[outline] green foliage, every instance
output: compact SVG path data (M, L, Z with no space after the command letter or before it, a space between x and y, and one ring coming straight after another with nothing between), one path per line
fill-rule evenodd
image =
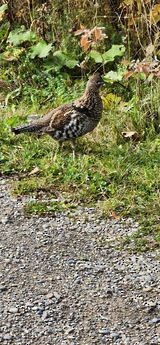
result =
M5 12L7 10L8 6L7 4L2 4L4 5L0 6L0 12Z
M18 29L20 28L14 30L10 32L7 41L9 43L14 45L12 46L17 46L22 44L23 43L28 41L29 42L34 42L36 39L36 34L30 30L25 30L25 29L23 26L22 28Z
M110 49L102 54L99 52L95 50L91 50L88 55L91 58L96 62L94 63L101 63L105 64L114 61L116 57L120 57L124 55L125 51L125 49L124 45L112 45L111 49Z
M78 63L78 60L73 59L70 55L65 53L60 50L58 50L53 53L54 61L57 66L58 68L59 66L59 69L65 66L71 69L75 67Z
M109 62L114 61L115 57L118 57L116 56L120 57L124 55L125 49L124 45L112 45L111 49L110 49L106 52L103 54L103 58L104 62Z
M48 200L46 201L31 201L25 206L25 210L27 214L27 215L38 214L42 216L48 214L52 215L52 217L55 213L56 212L60 212L65 211L71 208L74 208L74 205L69 204L71 203L65 203L60 201L56 201Z
M106 82L110 82L112 83L116 81L122 81L123 79L124 71L120 69L117 71L112 71L112 70L108 72L108 73L104 75L104 79Z
M42 41L36 44L37 45L32 46L30 50L30 54L29 54L32 60L33 59L37 56L40 58L44 58L48 56L50 51L51 51L52 47L52 46L51 42L50 44L46 44L46 42L44 41Z

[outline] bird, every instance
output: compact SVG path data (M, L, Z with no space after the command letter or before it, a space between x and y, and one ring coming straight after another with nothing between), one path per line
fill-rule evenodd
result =
M72 102L67 104L63 104L56 108L52 110L37 120L32 121L31 123L27 124L17 127L12 127L11 130L14 134L27 133L32 132L51 135L50 136L58 142L61 148L63 142L67 141L71 141L72 148L74 155L75 145L75 139L84 135L94 130L98 124L100 120L102 115L103 105L102 100L100 96L100 88L104 83L101 74L97 72L90 76L87 82L85 90L82 96Z

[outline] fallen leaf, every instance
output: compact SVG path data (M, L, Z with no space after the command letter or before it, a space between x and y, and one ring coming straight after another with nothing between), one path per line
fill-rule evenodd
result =
M74 33L75 37L76 36L80 35L87 31L89 30L87 29L86 28L86 27L82 25L80 25L80 29L76 30Z
M122 132L122 136L127 139L137 140L138 138L138 133L135 131L129 131L125 132Z
M124 80L125 78L126 80L130 78L135 72L132 70L125 72L124 76Z
M89 41L88 36L89 35L83 35L81 38L81 39L80 43L82 48L86 51L88 50L91 44L91 41Z
M38 167L35 167L29 174L28 172L28 176L38 173L40 170Z
M116 211L111 211L111 215L114 219L118 221L119 219L120 221L120 216L119 215L114 212Z
M92 29L91 32L94 37L95 42L96 41L104 39L104 38L107 36L103 33L102 28L98 27L96 27Z
M153 53L155 49L154 45L152 43L150 44L146 47L146 56L152 56Z

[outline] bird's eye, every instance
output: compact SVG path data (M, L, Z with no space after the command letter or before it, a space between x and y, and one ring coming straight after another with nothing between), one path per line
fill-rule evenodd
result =
M98 81L97 80L97 85L103 85L104 83L104 81L102 80Z

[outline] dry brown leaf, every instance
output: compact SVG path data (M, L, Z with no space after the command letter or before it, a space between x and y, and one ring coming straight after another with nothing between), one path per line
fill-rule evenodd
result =
M35 174L36 174L41 170L37 167L33 168L35 169L31 169L33 170L29 173L28 172L28 176Z
M125 66L129 66L130 65L130 61L124 58L121 62L121 64Z
M124 76L124 80L125 78L126 80L130 78L134 73L134 71L132 70L125 72Z
M114 219L118 221L119 219L120 221L120 216L118 214L117 215L115 211L111 211L111 215Z
M95 41L102 40L104 37L104 35L101 28L95 27L92 31L93 39L94 37Z
M81 38L80 43L82 48L86 51L88 50L91 44L91 41L89 41L88 36L89 35L83 35Z
M154 49L155 49L153 44L152 43L148 45L146 49L146 56L148 56L152 55L153 51L154 53Z
M138 133L135 131L128 131L126 132L122 132L122 136L126 139L128 139L137 140L138 138Z
M74 34L76 36L80 35L89 30L87 29L86 28L84 25L80 25L80 29L76 30Z

